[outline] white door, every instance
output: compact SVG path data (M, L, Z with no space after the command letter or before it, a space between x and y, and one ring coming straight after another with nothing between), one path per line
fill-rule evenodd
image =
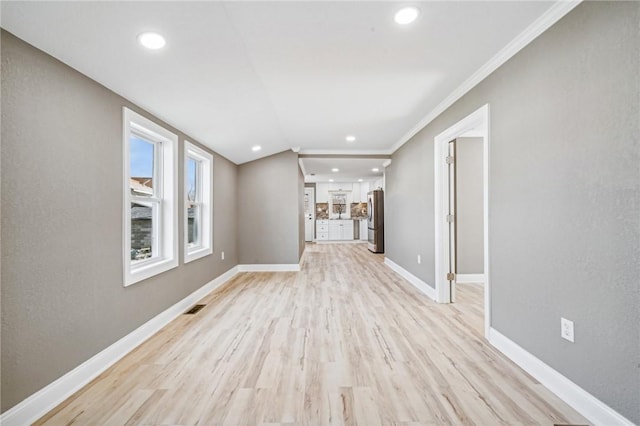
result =
M310 188L304 187L304 209L305 231L305 241L310 242L314 240L315 216L315 192L314 188Z

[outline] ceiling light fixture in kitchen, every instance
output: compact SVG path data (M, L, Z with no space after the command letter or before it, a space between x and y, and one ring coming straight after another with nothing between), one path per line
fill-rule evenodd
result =
M356 141L356 137L352 135L349 135L345 137L345 140L348 142L354 142Z
M261 150L261 146L257 145L255 146L254 146L251 148L253 152L256 152Z
M377 168L372 168L372 172L379 172L379 169Z
M332 168L331 171L334 172L339 172L339 169L337 168Z
M334 182L334 179L329 179L329 182Z
M358 179L358 182L363 182L363 179Z
M400 9L396 14L394 18L396 23L403 25L407 25L411 23L416 20L420 12L418 8L411 6Z
M137 39L141 45L148 49L153 50L157 50L162 48L166 45L166 41L164 37L158 33L152 32L146 32L138 35Z

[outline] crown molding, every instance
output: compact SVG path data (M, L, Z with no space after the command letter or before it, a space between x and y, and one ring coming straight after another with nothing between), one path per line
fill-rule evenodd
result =
M572 10L584 0L562 0L557 2L552 6L542 15L474 73L412 128L406 133L390 148L389 152L393 153L397 150L448 108L478 84L549 28Z

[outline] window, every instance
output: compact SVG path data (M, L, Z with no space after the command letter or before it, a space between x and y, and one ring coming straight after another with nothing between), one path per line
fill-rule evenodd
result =
M124 129L124 168L124 285L127 286L178 266L177 251L178 247L177 242L177 136L149 120L124 107L123 111Z
M213 253L212 246L212 167L213 159L212 155L197 146L185 141L185 186L184 190L185 198L185 263Z

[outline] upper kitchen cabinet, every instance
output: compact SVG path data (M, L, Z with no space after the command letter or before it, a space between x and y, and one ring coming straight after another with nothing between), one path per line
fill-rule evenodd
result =
M362 182L360 185L360 197L361 201L359 202L367 202L367 197L368 193L370 190L370 182Z
M361 183L353 183L352 200L353 203L360 203L361 201Z
M367 194L369 190L369 182L361 182L353 184L353 203L367 203Z
M352 191L353 185L352 183L329 183L329 191Z
M316 182L316 203L328 203L329 201L329 183L322 183L318 182L317 184Z

